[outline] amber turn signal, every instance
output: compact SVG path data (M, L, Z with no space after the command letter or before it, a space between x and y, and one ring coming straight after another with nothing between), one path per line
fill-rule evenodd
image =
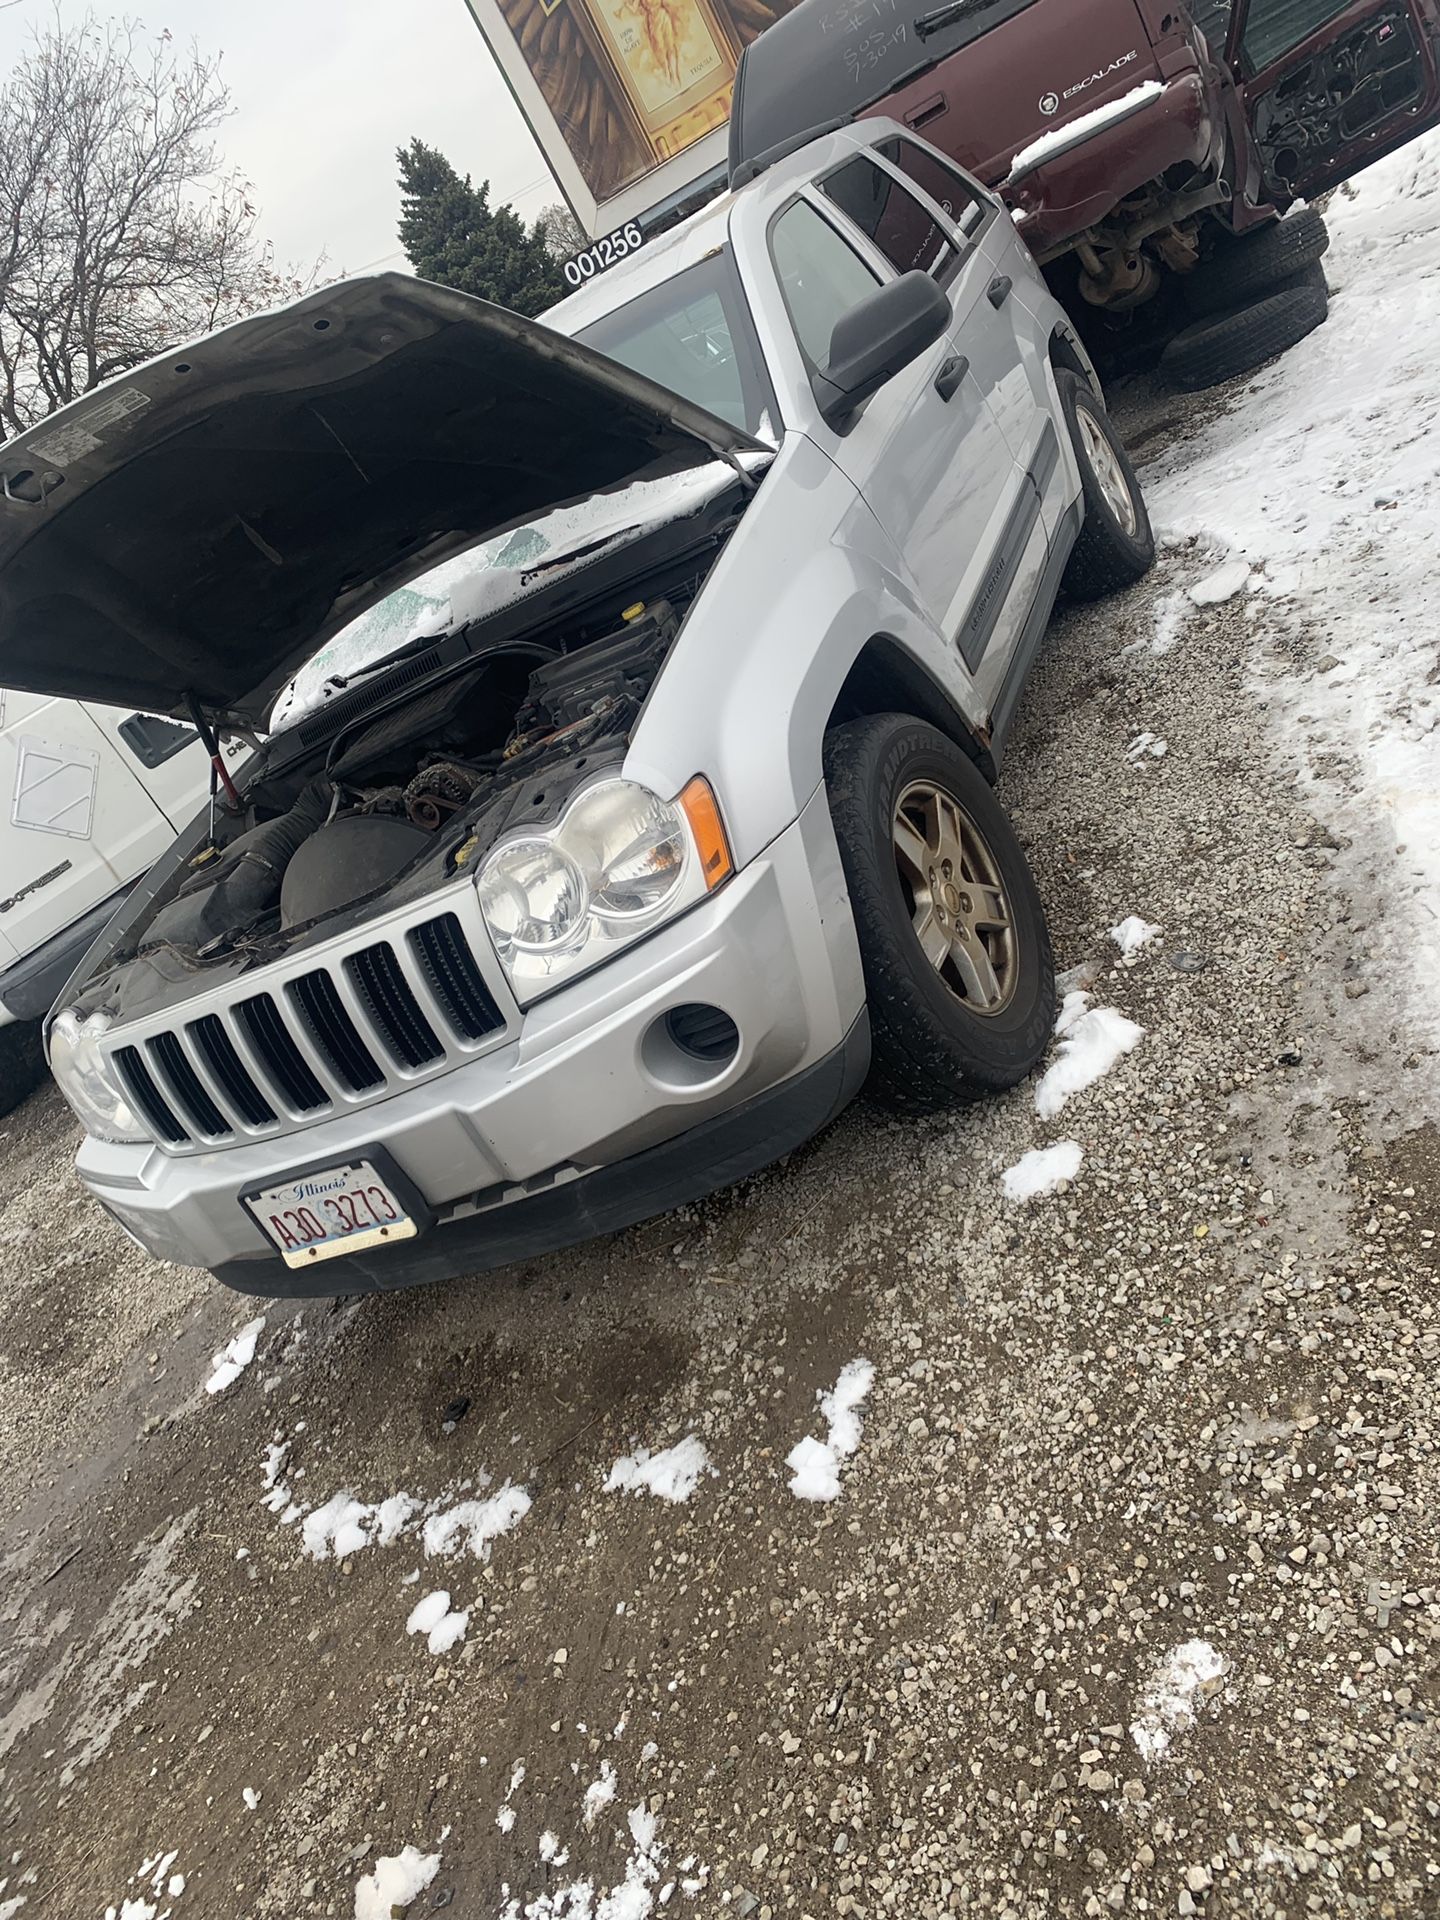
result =
M718 804L708 783L702 776L695 776L679 795L678 803L685 815L698 849L707 890L714 890L733 873L733 862Z

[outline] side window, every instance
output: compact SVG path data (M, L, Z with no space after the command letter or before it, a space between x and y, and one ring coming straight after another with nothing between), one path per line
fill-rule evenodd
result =
M1348 10L1352 0L1251 0L1246 17L1241 48L1242 65L1247 74L1258 73L1293 50L1312 34Z
M875 289L880 282L870 268L811 204L797 200L771 224L771 254L796 336L808 361L822 372L828 367L831 336L837 320Z
M898 169L945 212L952 222L968 236L975 236L993 206L967 179L930 150L910 140L896 138L880 144L876 150Z
M959 256L933 215L902 184L864 155L843 163L819 182L820 189L876 246L888 263L900 273L920 269L945 286L959 265Z

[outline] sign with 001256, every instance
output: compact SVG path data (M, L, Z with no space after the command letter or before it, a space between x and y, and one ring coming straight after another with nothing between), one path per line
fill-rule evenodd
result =
M596 275L615 265L642 246L644 237L638 224L633 221L594 241L591 245L564 261L562 271L568 286L578 290Z

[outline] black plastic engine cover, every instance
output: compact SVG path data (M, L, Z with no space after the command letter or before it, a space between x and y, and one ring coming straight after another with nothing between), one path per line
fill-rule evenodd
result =
M602 701L615 704L628 699L637 708L644 700L677 633L679 623L670 601L656 600L612 636L588 644L540 667L530 677L525 702L515 720L515 736L522 737L546 728L561 729L591 715Z
M431 842L431 835L404 819L382 814L356 814L341 817L319 827L302 845L286 867L280 894L282 926L287 929L350 905L388 883Z

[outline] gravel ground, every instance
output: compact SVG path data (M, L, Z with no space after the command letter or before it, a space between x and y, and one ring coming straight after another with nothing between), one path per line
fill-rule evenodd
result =
M1110 1075L1041 1122L1032 1089L946 1119L902 1125L859 1105L820 1141L737 1191L581 1251L420 1295L268 1310L254 1362L225 1393L205 1393L210 1357L255 1311L196 1275L157 1267L124 1246L68 1180L73 1127L53 1091L15 1115L0 1146L0 1438L6 1462L0 1678L0 1916L253 1917L382 1913L355 1886L408 1845L440 1859L410 1914L446 1907L481 1920L641 1920L649 1911L770 1916L1413 1915L1440 1910L1437 1761L1436 1132L1405 1092L1421 1061L1408 1034L1367 1019L1367 973L1386 964L1382 922L1344 895L1345 852L1267 744L1266 686L1314 670L1306 632L1256 628L1234 602L1197 613L1169 654L1149 650L1156 607L1208 565L1182 549L1127 598L1057 619L1002 784L1038 873L1061 961L1146 1031ZM532 1504L479 1555L426 1558L415 1524L343 1558L312 1558L283 1507L408 1494L449 1504L519 1487ZM784 1462L849 1361L875 1368L836 1502L797 1500ZM696 1435L711 1462L686 1503L604 1488L617 1458ZM1006 1203L999 1174L1028 1149L1072 1138L1084 1153L1075 1181L1048 1198ZM415 1601L441 1587L469 1622L448 1652L405 1630ZM1134 395L1129 417L1141 458L1203 415ZM1123 965L1107 929L1134 912L1164 930ZM1167 751L1126 753L1148 731Z

